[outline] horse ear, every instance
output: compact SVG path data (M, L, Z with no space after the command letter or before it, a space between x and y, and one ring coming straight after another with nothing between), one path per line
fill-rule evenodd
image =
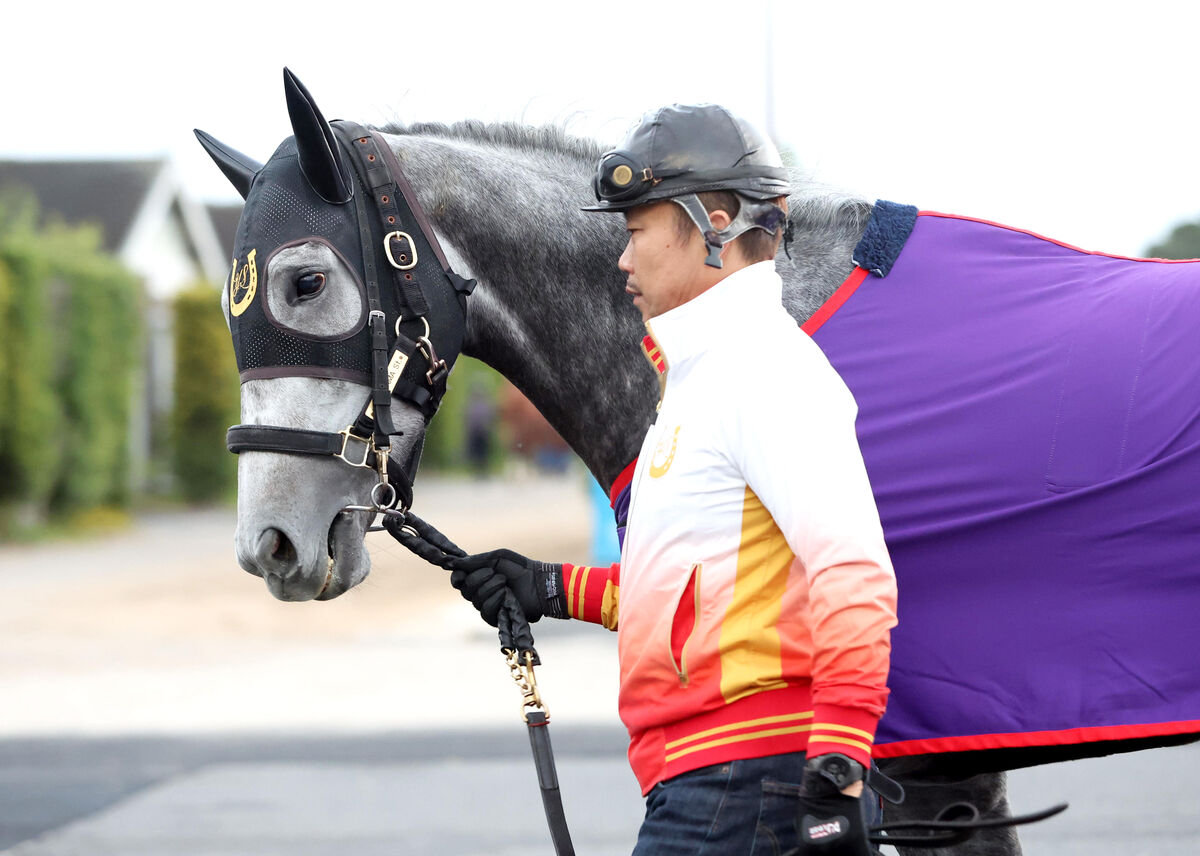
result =
M201 144L242 197L246 199L255 174L262 168L261 164L232 148L220 142L208 134L198 129L194 129L194 133Z
M301 169L309 183L322 198L331 203L340 204L350 200L352 191L347 169L331 129L308 91L289 69L284 68L285 92L288 110L297 145Z

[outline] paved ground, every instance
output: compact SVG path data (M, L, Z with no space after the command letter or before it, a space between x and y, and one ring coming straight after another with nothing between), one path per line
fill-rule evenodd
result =
M270 597L262 581L238 569L233 554L234 513L230 510L148 516L132 531L98 541L0 549L0 699L19 700L2 706L0 735L89 735L301 730L335 734L353 730L427 729L428 722L411 716L414 698L434 707L440 728L507 723L515 694L493 633L446 583L446 572L419 561L382 532L369 535L372 575L356 589L331 602L282 603ZM497 483L421 482L418 494L421 512L470 550L506 546L538 557L586 560L588 509L582 476ZM540 676L565 717L611 723L615 704L615 636L600 628L557 623L539 628L537 639L562 638L563 653L549 659Z
M517 696L490 635L436 571L403 554L382 535L371 535L375 569L367 585L327 604L281 604L269 598L261 581L236 569L232 555L233 512L150 515L128 533L87 543L0 549L0 851L7 856L172 856L388 854L550 853L526 739L517 717ZM1012 776L1012 804L1023 812L1069 798L1072 811L1024 834L1028 856L1200 854L1200 745L1020 771ZM641 815L640 799L623 757L624 739L615 725L615 637L597 628L557 622L536 627L545 664L538 676L555 717L554 736L567 808L580 855L628 853ZM434 482L420 486L421 511L471 550L504 545L546 558L586 559L588 510L581 478L475 483Z
M516 726L491 732L272 738L236 736L172 738L12 739L0 743L0 851L6 856L241 856L333 856L407 853L423 856L551 853L525 737ZM1192 856L1200 851L1200 822L1194 782L1200 747L1185 747L1016 771L1010 781L1014 809L1026 812L1069 799L1068 813L1022 833L1026 856ZM623 758L623 735L616 729L583 728L556 722L555 744L568 819L580 856L622 855L630 851L643 808Z
M537 786L523 729L515 724L495 732L364 735L320 739L245 737L17 740L0 743L0 851L13 856L65 856L69 854L309 854L448 854L549 851ZM623 735L615 729L568 729L554 735L564 796L573 833L583 853L627 853L642 809L637 789L623 761Z

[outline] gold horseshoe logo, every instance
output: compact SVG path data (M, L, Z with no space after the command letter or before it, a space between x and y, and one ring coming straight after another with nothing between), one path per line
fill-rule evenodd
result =
M233 266L230 276L230 311L232 316L237 317L244 313L255 297L257 286L256 249L252 249L248 254L246 265L239 270L236 257L233 261Z
M665 434L660 440L656 448L650 464L650 477L659 478L665 475L672 465L677 450L678 438L681 426L676 426L671 438L669 452L665 451ZM659 464L659 460L665 452L665 460Z

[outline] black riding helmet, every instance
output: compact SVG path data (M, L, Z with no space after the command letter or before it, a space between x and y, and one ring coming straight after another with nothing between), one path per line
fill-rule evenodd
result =
M774 145L748 123L717 104L685 105L674 104L646 113L617 148L602 155L592 182L598 204L583 208L587 211L618 212L643 204L670 199L685 209L704 237L708 250L707 265L721 268L720 250L724 245L752 227L776 234L787 219L780 209L767 201L789 194L788 174ZM739 213L727 228L717 233L696 193L717 190L733 191L742 197Z

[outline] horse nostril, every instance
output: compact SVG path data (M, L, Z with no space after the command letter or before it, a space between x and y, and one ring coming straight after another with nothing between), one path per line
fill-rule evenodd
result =
M284 533L276 531L276 543L271 555L275 559L283 563L291 564L295 562L297 558L296 550L292 543Z
M273 565L293 566L297 560L297 550L285 533L275 528L266 528L261 535L256 546L256 555L260 562L268 562Z

